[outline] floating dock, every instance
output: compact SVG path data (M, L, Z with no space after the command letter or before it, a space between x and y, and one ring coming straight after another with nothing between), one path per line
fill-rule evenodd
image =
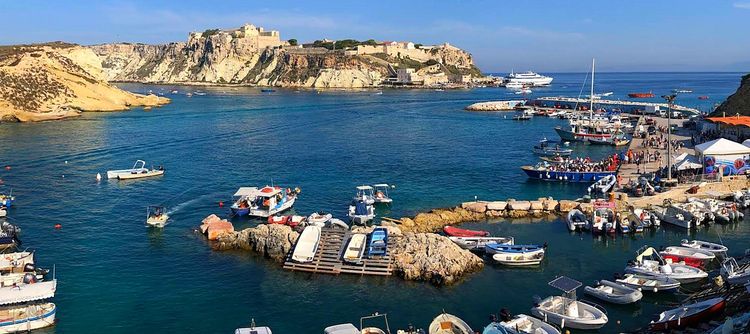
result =
M344 273L345 274L389 276L393 275L393 260L391 256L394 244L400 241L397 237L389 236L389 242L387 248L387 255L383 257L369 258L363 257L361 264L356 264L344 263L342 259L344 250L351 234L351 231L334 228L323 228L321 232L320 244L319 245L313 261L306 263L299 263L291 260L293 249L289 253L283 265L284 269L295 271L336 275Z
M602 106L606 105L611 106L626 106L638 108L645 108L646 106L663 108L665 111L668 107L668 103L641 102L639 101L614 100L600 99L595 99L593 104ZM587 98L557 97L541 97L534 99L539 101L582 104L588 105L591 100ZM701 114L700 110L674 104L672 106L672 110L697 114Z

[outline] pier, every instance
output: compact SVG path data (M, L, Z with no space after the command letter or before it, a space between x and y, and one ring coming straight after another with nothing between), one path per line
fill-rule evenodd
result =
M386 256L371 258L363 257L360 264L356 264L344 263L342 259L345 247L352 231L334 228L323 228L321 232L321 236L319 245L313 261L306 263L299 263L291 260L293 249L289 252L284 262L283 268L288 270L336 275L344 273L345 274L386 276L393 275L393 260L391 257L395 243L400 242L398 238L393 236L389 236Z
M628 106L638 108L644 108L648 106L653 107L658 107L665 110L669 107L667 103L642 102L636 101L615 100L601 99L595 99L593 104L603 106ZM557 97L541 97L535 99L539 101L583 104L589 104L591 100L587 98ZM677 105L676 104L672 106L672 110L676 111L687 112L695 114L699 114L702 112L698 109Z

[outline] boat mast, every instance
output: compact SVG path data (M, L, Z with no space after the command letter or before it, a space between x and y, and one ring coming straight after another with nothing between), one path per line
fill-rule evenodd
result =
M594 93L594 86L595 66L595 58L592 58L592 75L591 80L590 101L590 121L593 127L593 113Z

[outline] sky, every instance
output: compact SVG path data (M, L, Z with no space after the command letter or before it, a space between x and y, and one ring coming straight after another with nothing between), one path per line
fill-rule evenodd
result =
M218 1L148 1L144 0L98 1L22 1L0 0L0 45L33 43L60 40L84 45L115 42L167 43L187 40L189 31L201 31L211 28L233 28L249 23L280 31L282 39L294 38L302 42L318 39L365 39L411 41L428 45L448 42L471 53L482 72L502 72L528 70L543 72L586 72L593 58L597 58L597 71L637 72L644 71L750 71L750 0L723 1L719 0L635 0L463 1L453 0L431 1L358 1L354 0L298 1L276 0L272 1L236 0Z

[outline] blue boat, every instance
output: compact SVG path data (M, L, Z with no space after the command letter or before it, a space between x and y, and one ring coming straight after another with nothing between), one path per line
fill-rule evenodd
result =
M10 208L15 200L15 196L12 196L12 192L11 190L11 194L7 195L3 193L0 193L0 206L4 206Z
M386 256L387 254L388 236L387 229L380 227L374 229L372 233L368 236L367 251L367 256Z
M485 249L486 253L492 254L503 253L515 253L520 254L525 253L536 252L544 249L544 246L540 245L509 245L496 243L493 243L485 245Z
M524 166L520 168L526 173L529 178L547 181L578 182L594 182L611 175L616 176L617 171L589 172L559 171L555 171L542 167Z
M271 93L277 91L274 89L269 89L263 88L265 89L261 89L261 92L266 93Z

